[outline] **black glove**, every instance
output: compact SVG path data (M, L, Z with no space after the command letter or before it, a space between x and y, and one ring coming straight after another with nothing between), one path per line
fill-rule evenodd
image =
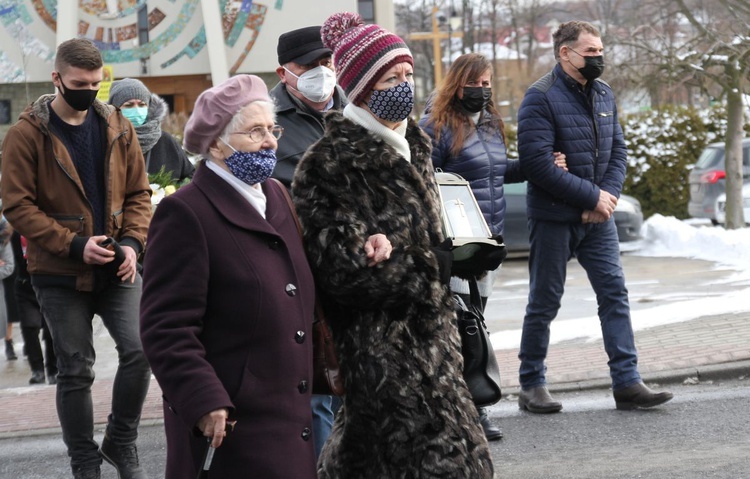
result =
M502 241L502 236L492 237L496 244L482 243L469 243L454 249L453 254L452 275L464 279L468 279L480 277L487 271L496 270L507 256L507 251Z
M104 268L113 280L119 280L117 273L120 267L126 258L124 251L118 242L109 237L99 244L100 246L115 252L114 260L104 265Z
M441 283L446 285L450 282L453 260L453 256L451 252L452 246L452 240L449 238L436 247L431 247L431 249L435 255L438 262L440 279Z

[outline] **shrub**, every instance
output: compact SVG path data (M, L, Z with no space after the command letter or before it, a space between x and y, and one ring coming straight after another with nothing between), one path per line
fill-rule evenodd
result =
M623 192L635 197L640 201L645 219L656 213L681 219L688 218L687 205L689 198L689 175L692 165L696 162L704 148L710 143L724 140L726 129L726 108L721 105L699 110L689 107L668 105L658 109L626 115L620 117L628 153L628 163ZM507 123L505 129L509 159L517 159L517 123ZM745 134L750 136L750 122L745 121Z
M708 109L698 110L691 107L665 106L660 109L628 115L621 119L628 152L628 165L623 191L639 199L646 219L655 213L682 219L688 217L687 208L690 192L688 179L691 168L707 144L718 141L723 141L726 130L726 109L719 105ZM746 122L746 132L749 126Z

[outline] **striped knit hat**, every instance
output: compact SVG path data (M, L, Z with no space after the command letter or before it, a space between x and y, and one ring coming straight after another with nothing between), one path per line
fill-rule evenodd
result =
M321 36L324 45L333 51L338 84L343 88L350 102L357 105L369 99L373 87L384 73L395 64L407 62L413 66L413 58L407 46L401 38L377 25L364 23L360 15L347 12L333 14L326 20L321 29Z

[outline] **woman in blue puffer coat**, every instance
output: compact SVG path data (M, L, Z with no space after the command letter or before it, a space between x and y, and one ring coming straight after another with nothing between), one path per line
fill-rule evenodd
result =
M425 114L418 123L433 141L432 160L434 168L457 174L467 180L489 227L493 235L503 235L506 202L503 189L505 184L526 181L517 160L508 160L503 121L492 98L491 90L493 71L491 62L481 54L470 53L458 57L449 70L440 88L433 93ZM497 270L490 271L478 281L483 308L492 290ZM481 422L488 440L496 440L502 437L502 431L490 423L484 408L479 408ZM451 290L464 298L465 302L469 303L469 286L467 281L453 276L450 284ZM565 155L556 155L555 163L561 167L565 168Z

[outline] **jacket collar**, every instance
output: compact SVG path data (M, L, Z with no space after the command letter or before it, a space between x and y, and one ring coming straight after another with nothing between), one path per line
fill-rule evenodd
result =
M314 114L308 106L295 98L289 93L284 83L278 82L276 86L270 91L270 95L275 99L277 107L277 112L281 113L291 110L296 110L303 113ZM334 103L331 110L341 111L346 106L348 102L342 89L336 84L333 96Z
M201 191L206 198L225 219L236 226L247 230L264 232L273 235L279 235L273 225L277 224L279 214L277 202L267 201L266 220L255 209L250 206L245 198L223 179L203 164L197 167L191 183ZM263 183L262 188L267 197L271 196L268 185ZM201 160L204 162L209 160Z
M56 96L56 94L46 94L41 96L34 102L30 105L22 115L22 118L27 116L32 118L34 117L42 124L47 125L50 120L50 103ZM93 104L94 110L101 118L106 120L110 115L116 111L116 107L104 103L96 99Z
M553 70L554 74L561 78L569 87L582 91L587 92L593 90L600 94L605 94L604 86L608 84L599 78L592 81L589 81L585 87L565 72L560 63L558 63Z

